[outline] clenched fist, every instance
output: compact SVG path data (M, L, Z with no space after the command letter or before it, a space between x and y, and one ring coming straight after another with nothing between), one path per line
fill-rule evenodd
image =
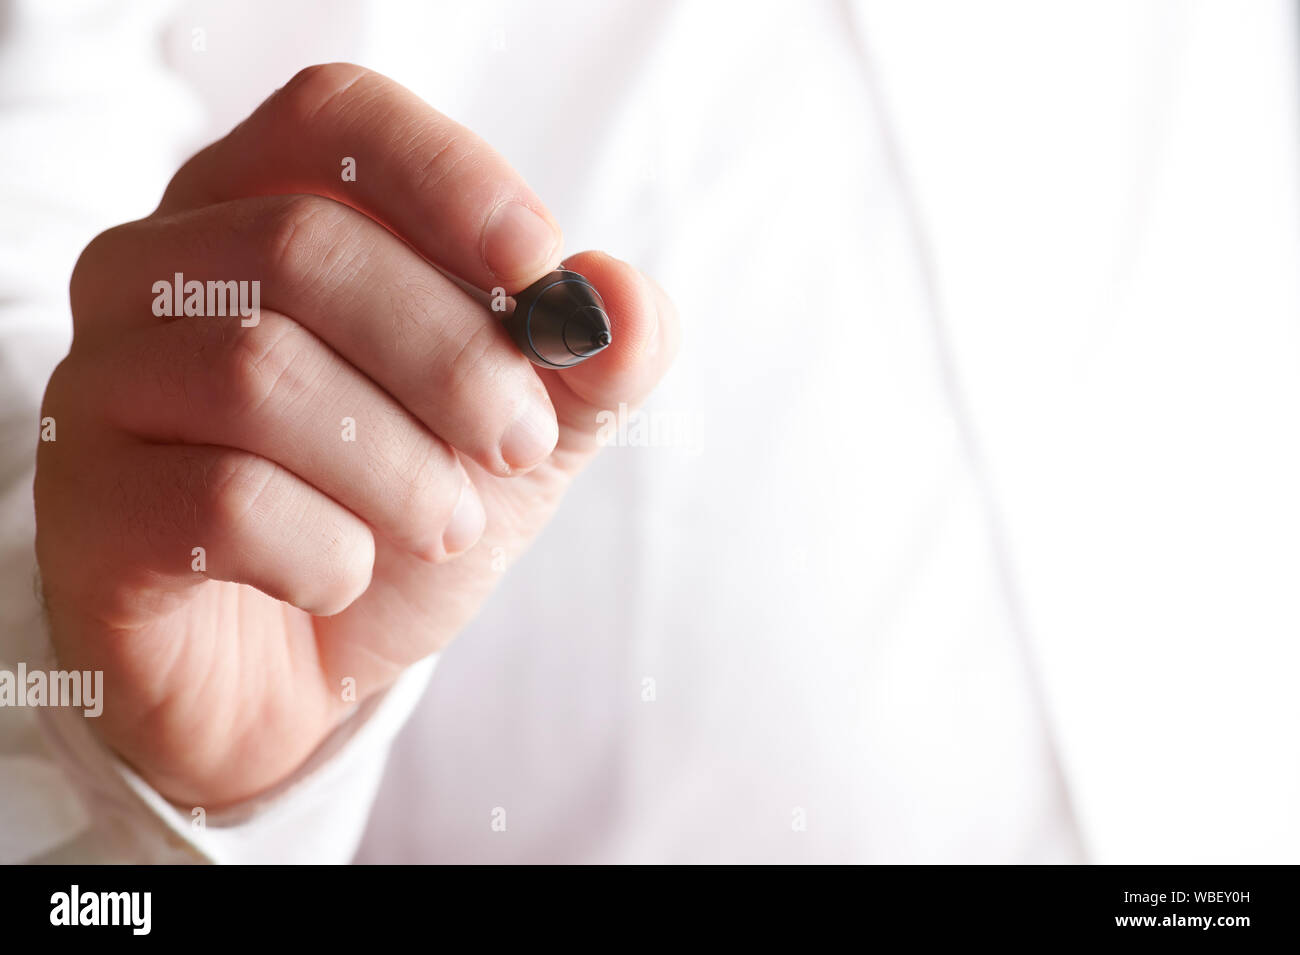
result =
M566 261L599 288L613 324L613 346L565 373L533 368L501 329L499 317L461 286L519 291L560 261L561 231L535 195L494 150L395 83L359 67L334 63L303 70L233 131L182 166L153 215L100 234L83 252L71 280L74 343L48 383L42 414L57 421L57 439L40 445L36 482L37 550L52 636L62 667L104 671L103 738L161 792L180 804L219 807L265 790L294 770L349 711L345 684L363 698L389 685L405 666L443 647L470 619L499 578L500 557L515 557L551 516L571 480L598 450L599 411L643 398L671 361L678 335L674 309L651 280L609 256L585 252ZM350 156L356 178L340 175Z

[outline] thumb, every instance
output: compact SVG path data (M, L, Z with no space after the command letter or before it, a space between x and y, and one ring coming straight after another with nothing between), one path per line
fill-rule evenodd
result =
M681 338L677 311L662 289L654 281L626 263L604 253L588 251L567 258L563 266L584 275L602 296L611 325L612 343L599 354L568 370L540 370L556 412L560 431L553 460L563 467L578 466L598 448L597 435L601 427L600 411L617 409L621 403L631 408L639 405L660 380L675 356Z

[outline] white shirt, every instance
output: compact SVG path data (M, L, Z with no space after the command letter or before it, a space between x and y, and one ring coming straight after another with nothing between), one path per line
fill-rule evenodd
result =
M594 3L335 4L329 17L298 4L198 3L170 9L91 1L74 11L21 1L3 39L3 142L0 309L4 444L0 503L3 663L49 659L32 585L31 462L43 382L69 341L65 283L79 249L102 227L146 214L184 154L227 129L304 64L347 58L388 74L482 135L521 171L564 226L569 250L605 248L660 279L682 313L685 347L640 420L579 479L560 513L453 646L368 703L283 787L196 826L190 807L170 806L63 710L0 710L0 858L7 860L468 861L1256 862L1293 860L1300 845L1300 603L1293 598L1300 575L1300 318L1296 23L1290 3L734 2ZM563 583L577 574L592 582L579 602Z

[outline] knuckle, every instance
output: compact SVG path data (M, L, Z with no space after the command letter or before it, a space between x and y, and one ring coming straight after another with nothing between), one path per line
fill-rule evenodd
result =
M309 66L297 72L279 92L280 104L299 128L306 128L329 110L342 108L346 96L360 83L376 73L355 64L336 62Z
M441 390L447 402L453 407L482 407L481 396L485 380L501 377L505 369L499 367L500 349L499 330L490 323L480 322L456 338L448 337L441 345L445 349Z
M473 164L479 158L479 152L473 140L455 128L438 130L421 140L415 145L413 154L429 156L423 163L416 186L416 195L432 195L451 178L458 168L467 163Z
M106 274L111 274L109 264L113 247L121 242L130 223L107 229L95 237L82 251L78 258L69 281L69 299L74 322L85 317L92 309L92 305L104 298L103 282Z
M84 390L80 385L84 372L79 366L72 352L63 357L53 369L47 381L42 406L42 415L48 412L65 395L75 395Z
M282 281L292 282L308 279L316 273L328 252L329 238L340 223L340 210L335 202L317 195L304 194L289 196L271 203L256 231L260 241L260 257L266 267Z
M199 503L200 525L216 540L227 539L231 531L244 523L264 499L274 479L276 468L270 461L250 454L234 451L216 456L204 477Z
M268 321L266 315L256 328L232 330L225 336L225 348L215 384L217 391L213 403L240 416L253 416L264 409L273 396L281 408L286 407L302 396L310 386L311 380L297 334L290 320Z

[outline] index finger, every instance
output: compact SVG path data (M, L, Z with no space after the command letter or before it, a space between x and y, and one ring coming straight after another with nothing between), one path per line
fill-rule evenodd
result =
M410 91L382 75L352 64L337 63L309 67L299 72L234 130L190 159L170 182L159 208L163 213L257 195L312 193L346 203L393 230L429 260L482 290L502 285L509 294L521 289L558 263L563 242L558 224L516 171L499 154L469 130L434 110ZM356 177L344 178L350 167Z

